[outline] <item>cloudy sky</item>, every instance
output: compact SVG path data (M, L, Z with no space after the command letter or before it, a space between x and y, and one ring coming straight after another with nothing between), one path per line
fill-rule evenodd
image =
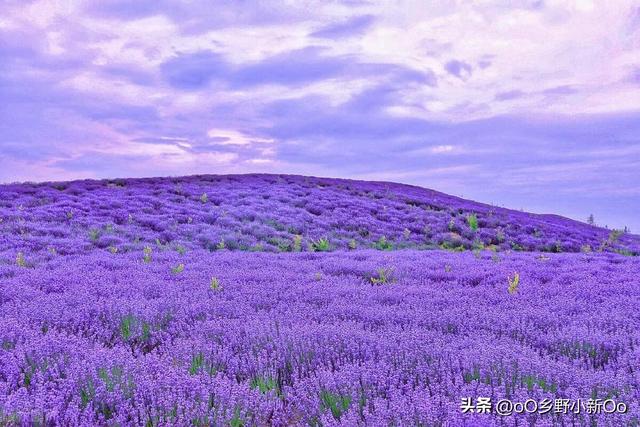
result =
M4 0L0 2L0 182L215 173L273 172L395 181L414 184L489 203L538 212L553 212L583 220L592 212L600 225L627 226L640 233L640 5L639 1L537 0L374 2L353 0L341 2L193 1L141 0L57 1Z

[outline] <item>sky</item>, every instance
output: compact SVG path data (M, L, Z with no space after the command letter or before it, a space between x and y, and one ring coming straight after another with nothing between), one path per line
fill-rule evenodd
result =
M0 182L64 180L68 179L266 172L392 181L418 185L486 203L540 213L555 213L584 221L592 213L597 224L640 231L640 1L537 0L447 1L185 1L149 0L51 1L1 0L0 5Z

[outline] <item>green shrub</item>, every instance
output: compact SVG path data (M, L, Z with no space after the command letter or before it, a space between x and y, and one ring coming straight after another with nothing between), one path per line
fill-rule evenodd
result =
M254 378L250 381L250 389L259 389L260 393L265 394L272 390L276 390L278 393L278 386L276 380L270 377L263 377L259 376Z
M393 276L394 268L378 268L377 271L377 276L370 277L370 282L374 285L381 285L390 283L394 280Z
M299 252L301 251L302 237L301 235L295 235L293 238L293 251L295 252Z
M337 420L339 420L343 413L347 411L350 405L352 398L348 395L344 395L330 392L326 390L322 390L320 393L320 406L322 411L329 410L334 418Z
M27 265L25 257L23 253L19 251L16 257L16 264L20 267L26 267Z
M476 231L478 230L478 220L476 214L471 214L467 216L467 222L471 230L475 232Z
M212 277L210 283L210 289L214 291L220 291L222 288L218 278L214 277Z
M510 294L514 294L518 292L518 289L520 281L520 276L518 272L515 272L513 276L508 277L509 283L508 291Z
M146 263L150 263L152 258L152 248L149 246L145 246L145 247L143 250L144 255L143 257L143 261Z
M312 243L313 250L316 251L322 252L326 252L330 250L330 245L328 239L324 238L322 238Z
M357 247L357 243L355 239L351 239L348 244L348 248L351 250L355 250Z
M92 242L96 242L100 236L101 234L101 233L99 229L98 229L93 228L89 230L89 237Z
M393 246L386 238L386 236L382 236L376 243L375 245L376 249L381 250L392 250Z
M608 240L610 243L614 243L618 241L619 239L624 233L622 230L614 229L610 232L608 239Z

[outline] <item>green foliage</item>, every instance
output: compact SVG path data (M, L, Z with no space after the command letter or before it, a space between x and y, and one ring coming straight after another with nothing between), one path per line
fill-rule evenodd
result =
M278 393L278 386L276 380L270 377L263 377L259 376L254 378L250 381L250 389L259 389L260 393L265 394L272 390L276 390Z
M472 249L474 250L478 250L479 251L484 249L484 243L480 240L477 238L473 241L472 245Z
M330 410L333 417L337 420L339 420L343 413L347 411L351 403L352 399L351 395L345 395L337 393L333 393L323 389L320 393L320 407L322 411Z
M379 250L391 250L393 249L393 245L386 238L386 236L382 236L375 245L375 248Z
M479 381L481 377L480 372L478 367L474 367L472 371L467 371L463 373L463 380L465 384L469 384L474 381Z
M614 252L624 256L634 256L634 254L632 251L622 248L624 249L614 249Z
M118 252L118 248L114 246L109 246L108 249L110 253L115 254Z
M39 364L37 363L29 357L26 358L27 366L24 370L24 386L28 388L31 385L32 379L36 372L39 368Z
M234 415L229 422L229 426L232 427L244 427L245 423L242 419L239 408L236 408Z
M95 387L92 380L88 380L86 384L82 387L80 391L81 403L81 408L83 409L94 399L95 395Z
M370 282L374 285L381 285L390 283L394 280L393 275L394 269L390 267L391 268L377 268L377 276L370 277Z
M295 235L293 238L293 251L295 252L299 252L301 251L302 237L301 235Z
M143 322L142 323L142 332L141 339L146 342L147 341L149 340L151 336L150 332L151 332L149 323Z
M330 250L330 245L328 239L324 238L322 238L312 243L312 245L313 251L324 252L326 252Z
M120 331L121 337L126 341L130 339L134 331L133 330L135 326L137 319L132 315L130 314L123 317L120 322Z
M348 248L351 250L355 250L357 247L357 243L355 239L351 239L348 244Z
M171 270L173 274L179 274L183 272L185 267L182 263L178 265L177 266L172 268Z
M146 263L150 263L152 259L152 248L149 246L145 246L145 247L143 250L144 255L143 260Z
M192 356L190 363L189 370L188 370L191 375L197 375L195 374L205 373L212 376L219 372L223 367L223 365L209 361L207 359L202 352L198 352L198 353Z
M213 291L220 291L222 288L218 278L214 277L212 277L210 283L210 289Z
M439 245L440 248L444 250L450 250L456 252L461 252L465 251L465 249L464 245L460 242L455 242L445 241Z
M216 245L216 249L218 250L222 250L226 247L224 239L221 239L219 243Z
M207 203L208 202L208 198L207 193L203 193L200 197L200 201L203 203Z
M561 243L559 240L557 240L554 245L552 252L558 253L562 252L562 248Z
M467 216L467 222L471 230L475 232L478 230L478 221L477 216L475 213Z
M291 252L293 248L293 245L291 241L283 239L275 238L271 238L270 241L273 244L277 246L279 251L282 252Z
M614 229L610 232L608 239L609 243L614 243L618 241L619 239L624 233L622 230Z
M177 253L181 255L185 255L186 251L186 248L182 245L177 245L175 249Z
M159 238L156 238L155 241L156 245L160 251L164 251L166 249L166 245L165 245L161 242Z
M612 350L606 348L606 346L602 344L596 344L586 341L573 341L569 342L561 342L556 347L560 354L574 360L581 359L586 360L593 368L598 369L603 368L610 360L613 354Z
M534 390L534 386L537 386L545 392L550 392L555 393L557 390L557 384L549 382L544 378L531 374L529 374L520 376L520 386L526 386L529 392L531 392Z
M24 255L22 252L18 252L17 256L16 257L16 265L20 267L26 267L27 265L27 263Z
M518 292L518 289L520 281L520 276L518 272L515 272L513 276L509 276L508 280L509 282L508 292L511 294L514 294Z
M89 230L89 237L92 242L96 242L99 238L101 234L101 231L98 229L93 228Z

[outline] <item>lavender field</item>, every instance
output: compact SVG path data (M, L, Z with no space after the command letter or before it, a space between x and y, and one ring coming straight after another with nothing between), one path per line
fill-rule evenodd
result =
M3 185L0 193L0 425L309 425L313 426L552 425L637 425L640 421L640 279L640 237L553 216L537 215L481 204L406 185L280 175L247 175ZM626 411L591 413L587 410L506 415L462 411L461 401L481 397L512 400L609 399L626 404Z

